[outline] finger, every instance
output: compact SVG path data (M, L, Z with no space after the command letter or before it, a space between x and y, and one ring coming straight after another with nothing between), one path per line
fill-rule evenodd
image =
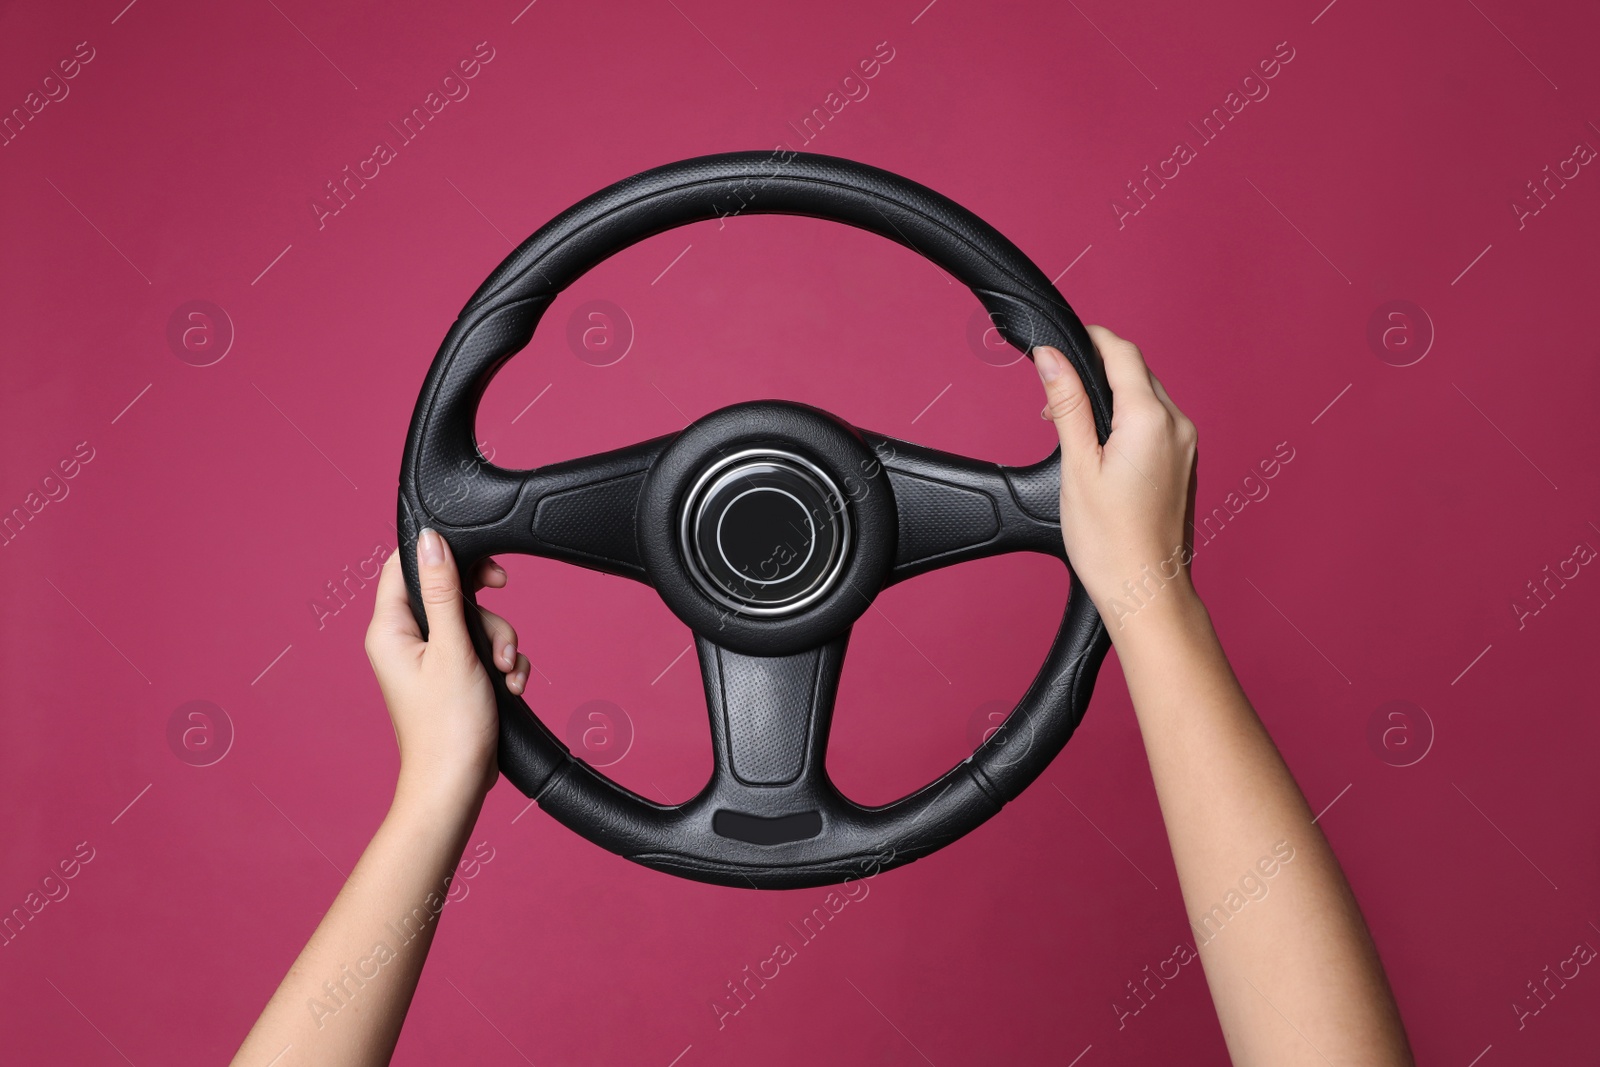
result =
M1063 461L1084 462L1089 457L1099 455L1099 442L1089 401L1079 376L1059 350L1049 346L1038 346L1033 349L1034 362L1046 394L1047 402L1043 415L1055 423L1062 448Z
M454 655L469 655L473 652L465 621L464 598L457 569L448 544L442 536L430 528L423 528L417 542L418 565L422 598L429 630L428 645L430 650L439 649Z
M502 617L480 606L478 610L482 618L485 631L493 646L494 662L505 671L509 671L515 666L517 653L516 647L517 637L514 627Z
M503 588L507 583L508 577L506 571L492 558L486 558L480 562L474 571L474 589L491 588Z
M507 686L510 691L519 695L525 691L531 667L531 663L526 655L517 654L515 666L507 677Z
M1104 363L1107 379L1114 396L1114 407L1121 409L1130 409L1145 400L1154 400L1154 394L1149 372L1139 348L1103 326L1091 324L1086 327Z
M420 640L420 631L410 608L406 585L397 552L391 552L382 565L375 595L374 611L369 633L395 634Z

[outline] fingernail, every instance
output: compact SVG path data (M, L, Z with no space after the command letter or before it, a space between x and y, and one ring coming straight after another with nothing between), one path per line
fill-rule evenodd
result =
M1040 377L1046 383L1053 381L1064 371L1065 365L1062 357L1058 350L1049 346L1038 346L1033 349L1034 357L1034 362Z
M515 643L512 642L507 645L504 655L505 660L508 665L512 665L516 662L517 649Z
M1040 419L1047 421L1052 421L1048 405L1040 411Z
M418 555L419 563L423 565L436 565L443 562L443 549L441 540L438 534L430 528L425 528L419 533L418 544Z

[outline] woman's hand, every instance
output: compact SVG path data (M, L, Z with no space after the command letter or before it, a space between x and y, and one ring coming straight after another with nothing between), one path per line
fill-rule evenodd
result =
M402 763L392 807L338 895L234 1057L234 1065L278 1063L292 1047L294 1064L376 1067L389 1064L466 843L478 819L485 794L496 779L497 712L491 680L475 653L466 623L467 604L449 547L434 531L424 530L418 542L419 577L430 638L424 642L411 611L398 553L390 554L381 572L365 647L390 713ZM496 667L508 674L507 686L518 694L525 688L531 663L516 651L516 631L497 615L478 608L492 641ZM474 572L474 588L504 587L508 576L490 559ZM405 940L396 939L397 921L407 926ZM382 979L362 968L382 966Z
M1042 414L1055 423L1061 440L1061 523L1066 550L1073 567L1115 637L1125 617L1167 584L1176 582L1179 596L1191 594L1188 565L1192 551L1187 535L1192 516L1197 437L1195 426L1171 401L1160 381L1149 371L1138 347L1099 325L1086 327L1103 359L1114 398L1111 434L1103 448L1099 443L1091 407L1079 377L1058 349L1040 345L1032 353L1049 402Z
M1061 441L1061 515L1064 544L1076 572L1112 634L1141 731L1190 923L1233 1063L1238 1065L1351 1063L1405 1067L1413 1063L1392 994L1355 899L1299 788L1241 688L1188 574L1197 432L1145 365L1140 349L1101 326L1088 326L1114 395L1112 431L1102 448L1082 382L1057 349L1034 348L1034 358ZM1231 907L1246 879L1263 887L1248 912ZM1120 1018L1139 1012L1142 1001L1132 997L1112 1004ZM1268 900L1264 877L1274 878Z
M464 614L467 605L449 546L436 532L425 528L418 540L418 569L430 638L424 642L411 611L397 552L390 555L383 565L365 647L394 726L401 757L400 781L396 793L419 793L435 800L479 802L496 779L497 711L491 681L472 645ZM525 690L531 664L516 648L517 633L504 618L478 607L493 646L496 666L508 675L506 684L514 694ZM493 559L484 560L474 575L475 588L504 588L508 575Z

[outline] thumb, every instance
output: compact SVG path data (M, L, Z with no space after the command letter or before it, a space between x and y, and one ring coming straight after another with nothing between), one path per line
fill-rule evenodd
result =
M1053 421L1059 434L1064 462L1081 462L1098 454L1100 446L1092 412L1086 392L1076 372L1057 348L1039 345L1033 349L1034 364L1045 389L1047 404L1041 416Z
M452 653L471 652L471 643L465 621L463 595L458 572L450 549L444 538L431 528L424 528L418 536L417 557L420 588L429 630L428 646Z

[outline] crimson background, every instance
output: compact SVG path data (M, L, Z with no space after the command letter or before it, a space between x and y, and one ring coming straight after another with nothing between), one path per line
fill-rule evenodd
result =
M1597 929L1593 663L1600 581L1584 571L1520 629L1511 604L1545 568L1600 540L1595 468L1593 304L1600 183L1587 166L1531 218L1510 207L1544 169L1599 141L1593 5L1479 0L1081 4L648 2L644 3L110 3L9 5L0 16L0 103L8 113L82 40L96 56L0 155L5 343L0 506L9 513L83 440L95 456L1 553L0 908L12 909L82 840L95 857L0 955L5 1062L216 1063L230 1056L382 818L396 766L392 735L361 647L371 588L320 626L311 604L345 568L393 544L394 480L415 392L455 312L512 246L574 200L638 170L700 153L787 145L871 162L932 186L981 214L1037 261L1083 317L1133 338L1202 432L1200 510L1209 511L1282 441L1296 457L1198 556L1195 575L1246 688L1288 759L1362 900L1422 1063L1556 1063L1593 1046L1600 980L1584 972L1519 1030L1513 1002ZM1114 1001L1190 935L1134 719L1113 654L1079 736L1014 806L955 846L879 879L720 1031L711 1003L825 894L713 888L643 870L578 839L501 782L473 835L495 855L447 910L396 1063L1225 1063L1201 972L1190 966L1119 1029ZM478 433L500 464L529 466L666 433L724 404L767 395L812 402L875 430L1002 462L1035 460L1053 443L1030 365L990 366L965 341L976 299L905 248L843 226L754 216L667 232L614 257L565 294L485 398ZM1043 656L1067 583L1047 559L1009 558L965 565L891 589L857 627L829 760L842 789L868 803L900 795L963 757L978 708L1018 698ZM636 734L614 775L638 791L687 798L710 770L703 704L686 631L644 587L539 560L512 560L512 589L486 598L514 619L537 666L531 702L558 731L585 700L614 701ZM322 227L310 203L483 40L495 51L470 88ZM601 368L575 357L564 335L573 308L595 298L621 306L636 335L625 359ZM196 368L167 344L168 318L197 298L224 308L237 334L224 359ZM224 759L196 768L168 747L168 719L190 699L222 706L235 733ZM1366 340L1373 311L1397 298L1422 307L1433 326L1425 359L1397 368ZM1433 742L1421 762L1396 768L1367 739L1373 710L1394 699L1424 708ZM1211 144L1190 129L1282 41L1295 57ZM884 40L894 57L808 144L791 128ZM1130 218L1111 204L1182 139L1199 154Z

